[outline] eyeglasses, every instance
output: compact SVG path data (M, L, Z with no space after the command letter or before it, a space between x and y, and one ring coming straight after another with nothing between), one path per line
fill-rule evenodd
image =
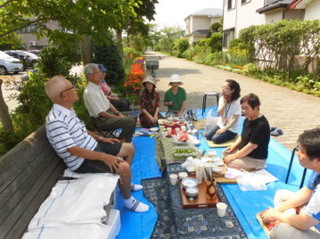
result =
M62 97L62 93L63 93L70 90L75 89L75 86L73 86L71 87L66 89L62 91L61 90L60 97Z

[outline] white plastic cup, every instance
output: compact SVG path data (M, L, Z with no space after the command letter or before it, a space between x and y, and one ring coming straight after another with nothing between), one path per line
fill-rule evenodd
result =
M176 185L178 180L178 175L176 174L171 174L169 175L170 179L170 182L172 186Z
M167 136L170 137L171 137L172 132L172 128L168 127L167 130Z
M218 216L220 217L224 217L226 215L227 205L226 203L220 202L216 204L217 212Z

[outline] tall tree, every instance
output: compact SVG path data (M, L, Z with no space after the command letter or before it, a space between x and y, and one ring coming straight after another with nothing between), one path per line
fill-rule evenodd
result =
M117 39L117 43L119 50L121 56L123 56L122 33L124 30L127 31L128 36L131 34L135 34L140 33L145 36L147 36L149 31L149 26L145 23L145 19L150 20L148 21L154 20L154 14L156 13L155 8L155 4L157 4L159 0L138 0L140 1L136 1L137 5L133 7L133 8L135 15L133 16L124 16L118 26L114 28L116 32Z
M106 33L112 28L117 27L124 17L135 17L134 8L138 7L138 3L134 0L97 0L93 1L83 0L24 0L17 1L11 0L0 0L0 37L24 28L31 26L39 36L45 35L51 37L62 32L66 34L72 34L76 36L90 36L96 40L101 40L101 33ZM46 24L50 21L58 21L61 27L60 31L49 29Z

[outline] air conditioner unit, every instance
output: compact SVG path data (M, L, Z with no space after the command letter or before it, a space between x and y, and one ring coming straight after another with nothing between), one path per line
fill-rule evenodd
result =
M35 46L36 44L36 42L34 41L29 41L30 46Z

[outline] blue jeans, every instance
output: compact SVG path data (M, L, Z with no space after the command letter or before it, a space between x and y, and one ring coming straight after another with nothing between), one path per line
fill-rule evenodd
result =
M237 133L235 133L231 131L228 130L220 134L216 134L216 132L221 128L217 125L215 126L207 132L206 132L205 136L207 140L211 140L216 144L220 144L228 141L232 139L237 136Z

